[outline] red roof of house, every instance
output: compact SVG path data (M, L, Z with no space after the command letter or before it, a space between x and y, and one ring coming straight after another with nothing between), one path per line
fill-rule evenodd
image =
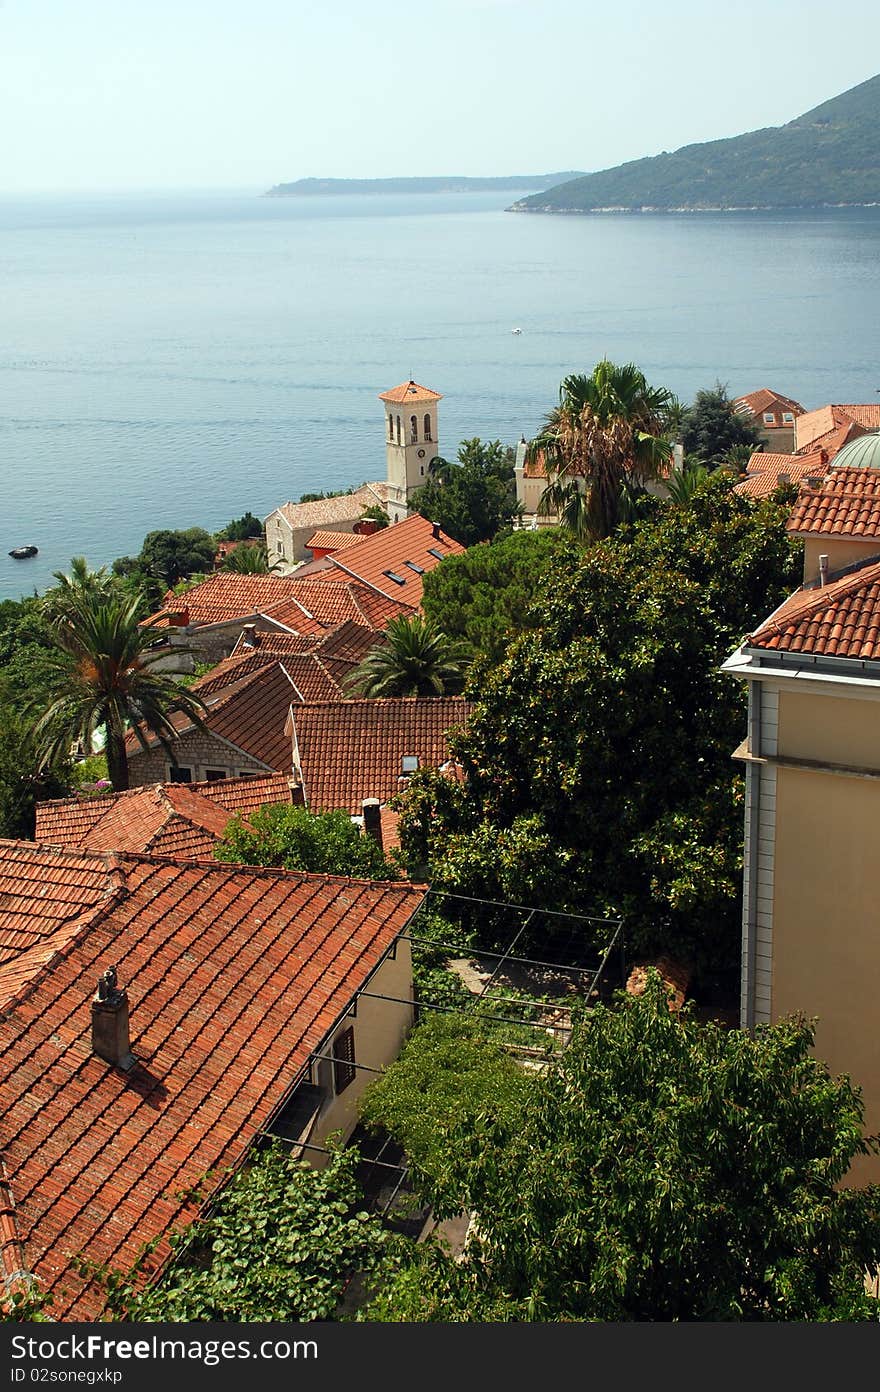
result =
M296 503L289 501L285 502L269 516L280 514L292 530L301 530L306 528L331 527L335 524L358 520L365 509L374 505L385 506L388 496L388 486L386 481L377 481L364 484L348 493L328 498Z
M406 404L419 401L437 401L442 399L442 395L411 380L379 395L379 399L392 404Z
M189 859L208 856L234 814L245 816L268 803L291 802L291 793L287 775L279 774L264 778L219 780L185 785L158 783L92 798L77 797L37 803L35 842L98 851L134 851Z
M348 575L331 567L319 578L303 578L290 581L295 587L288 598L264 612L263 617L266 621L302 635L322 635L349 620L378 632L383 630L391 618L413 614L414 608L412 600L386 596L360 583L354 583ZM374 538L362 538L363 543Z
M822 587L803 588L792 595L746 642L756 648L867 661L880 659L880 562L872 561Z
M341 555L333 555L328 558L344 578L362 582L389 598L417 608L422 600L422 575L435 569L446 556L463 554L465 548L428 520L415 514L365 538Z
M880 471L855 466L831 469L816 488L804 482L787 524L788 531L798 536L815 534L869 539L880 538Z
M362 535L349 532L339 532L327 530L317 530L305 543L306 548L313 550L317 549L329 551L343 550L360 543L363 539Z
M421 766L438 768L449 760L448 733L466 724L474 704L461 697L411 697L407 698L367 699L296 706L290 715L295 739L294 762L298 761L307 806L313 811L344 809L353 814L361 812L363 799L375 797L383 804L400 790L404 756L417 757Z
M808 477L823 476L827 471L828 457L823 451L817 451L804 456L797 456L757 451L751 455L745 476L736 485L734 491L744 496L755 498L769 497L780 485L779 476L786 475L790 483L798 484Z
M374 628L383 628L390 617L406 609L406 603L393 595L391 605L362 584L352 584L341 592L336 571L329 569L320 578L268 575L252 575L218 572L178 597L169 591L165 597L165 608L150 621L159 628L168 626L170 614L184 612L184 623L194 627L252 622L261 617L302 634L322 634L350 619ZM355 537L359 546L374 538Z
M831 458L851 439L856 438L870 429L878 427L864 423L878 413L877 422L880 426L880 408L872 404L861 406L829 404L804 414L797 419L795 427L795 445L797 454L820 445L826 448Z
M10 1232L3 1247L56 1296L53 1319L93 1320L103 1308L103 1294L73 1267L75 1257L126 1270L147 1241L160 1240L150 1262L155 1270L169 1257L169 1234L189 1224L200 1210L191 1190L210 1173L212 1185L242 1160L286 1099L292 1084L418 908L423 892L414 886L136 856L105 856L0 842L0 873L19 904L17 929L24 938L43 933L42 907L46 883L61 886L68 921L43 969L11 994L0 968L5 1010L0 1026L0 1109ZM138 1063L127 1073L94 1055L91 1045L91 1000L100 974L113 965L129 997L131 1048Z
M748 412L755 416L767 411L789 412L797 416L804 414L805 408L799 403L767 388L762 388L738 398L734 401L734 407L740 414Z

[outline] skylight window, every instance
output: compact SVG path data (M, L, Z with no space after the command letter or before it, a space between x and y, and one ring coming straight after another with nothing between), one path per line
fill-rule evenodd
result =
M442 561L445 557L445 553L441 552L438 548L432 547L431 546L428 550L429 554L433 556L437 559Z
M392 570L384 570L383 574L399 585L404 586L406 583L406 578L401 576Z
M410 774L416 771L419 766L419 760L417 756L405 755L402 758L402 772L405 774Z
M420 575L424 573L424 568L412 561L408 560L403 563L404 565L416 573Z

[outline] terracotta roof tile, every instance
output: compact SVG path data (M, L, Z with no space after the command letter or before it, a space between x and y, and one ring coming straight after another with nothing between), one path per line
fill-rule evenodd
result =
M466 723L474 704L461 697L368 699L296 706L292 711L291 719L307 805L314 811L344 809L353 814L360 813L364 798L376 797L384 804L400 790L404 756L417 757L420 765L438 768L449 759L448 732Z
M813 534L871 539L880 538L880 470L855 467L840 467L829 471L817 488L804 482L787 524L788 531L800 536Z
M759 451L752 454L749 460L746 474L733 490L742 495L757 498L769 497L779 486L779 475L786 474L792 484L798 484L808 477L825 475L828 463L828 456L819 450L804 457Z
M438 401L442 399L442 395L411 380L379 395L379 399L392 404L405 404L418 401Z
M756 391L737 398L734 403L734 407L741 413L749 412L753 415L761 414L766 411L790 412L796 416L804 415L804 406L765 387Z
M756 648L866 661L880 659L880 562L872 561L822 587L803 588L792 595L746 642Z
M446 534L435 524L417 514L407 518L361 540L358 546L328 558L345 578L356 580L373 587L387 597L417 608L422 600L422 575L435 569L446 556L463 554L465 548Z
M266 803L290 802L291 794L287 776L279 774L266 778L221 780L190 784L153 784L95 798L71 798L38 803L35 840L44 844L97 851L123 851L144 852L188 858L209 855L233 814L247 815Z
M797 419L795 427L795 446L798 453L821 444L829 449L830 454L836 453L844 444L868 430L880 428L880 407L875 403L843 405L832 403L803 414Z
M264 615L267 620L299 634L320 636L350 620L377 631L384 629L391 618L414 613L412 598L389 597L352 580L345 572L330 568L326 578L303 578L292 582L295 586L288 600L276 605Z
M363 536L349 532L338 532L327 530L318 530L304 543L307 549L319 549L331 551L343 550L358 544L363 540Z
M331 527L335 524L358 519L366 507L377 505L384 506L388 499L388 484L382 480L365 484L348 494L304 503L284 502L276 511L282 515L293 530L309 528Z
M102 1311L102 1294L72 1267L74 1257L126 1269L148 1240L159 1239L153 1262L157 1267L169 1256L169 1233L190 1223L199 1209L191 1190L209 1173L216 1177L239 1163L278 1109L309 1059L407 923L423 897L418 888L287 872L129 856L109 858L2 842L0 871L19 903L19 933L32 934L47 881L57 883L64 866L80 890L64 889L64 912L81 916L79 933L69 935L49 966L0 1021L0 1107L6 1183L15 1213L15 1242L1 1244L56 1295L53 1319L94 1319ZM134 1069L126 1074L92 1054L90 1001L99 975L112 964L129 996Z

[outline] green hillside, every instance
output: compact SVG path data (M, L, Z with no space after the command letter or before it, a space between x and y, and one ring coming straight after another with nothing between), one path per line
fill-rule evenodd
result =
M371 179L303 178L294 182L279 184L268 190L267 196L307 196L364 194L513 191L531 188L544 189L580 177L579 171L569 171L564 173L490 177L451 176L404 177Z
M769 128L722 140L693 145L577 178L514 203L511 211L546 212L802 208L880 203L880 74L813 109L782 127Z

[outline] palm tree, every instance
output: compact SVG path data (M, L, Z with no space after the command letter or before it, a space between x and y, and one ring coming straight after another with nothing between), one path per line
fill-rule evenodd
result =
M57 570L52 574L58 584L44 594L42 604L44 614L50 622L68 612L72 602L90 596L107 596L119 583L115 576L109 575L104 566L92 572L85 557L72 557L70 564L70 574Z
M671 473L666 484L669 499L673 504L688 505L711 472L696 456L685 456L682 468Z
M364 659L351 675L346 687L353 693L366 697L437 696L461 691L471 656L463 643L450 638L428 619L418 614L411 617L399 617L389 621L382 640L371 648Z
M130 726L143 750L148 748L148 734L157 738L172 762L177 762L170 743L177 733L169 717L179 711L201 727L205 707L200 697L154 667L166 654L157 643L157 633L152 623L139 624L140 600L115 592L76 592L72 586L65 609L49 620L59 652L58 674L48 693L49 704L37 722L36 732L45 766L67 755L74 744L81 741L90 750L96 729L103 728L109 777L115 792L127 789L129 782L125 735Z
M551 487L562 485L555 495L564 505L562 513L576 518L578 534L592 540L608 536L621 516L621 489L624 484L641 484L664 473L672 453L668 435L674 427L679 403L666 389L650 387L641 371L633 364L618 366L603 359L590 376L575 374L567 376L560 385L559 404L548 416L541 431L529 446L529 458L543 457ZM566 485L574 481L583 497L582 503ZM544 510L552 508L552 492Z
M267 548L264 543L248 541L244 541L226 556L221 568L223 571L244 574L265 574L278 569L277 563L269 565Z

